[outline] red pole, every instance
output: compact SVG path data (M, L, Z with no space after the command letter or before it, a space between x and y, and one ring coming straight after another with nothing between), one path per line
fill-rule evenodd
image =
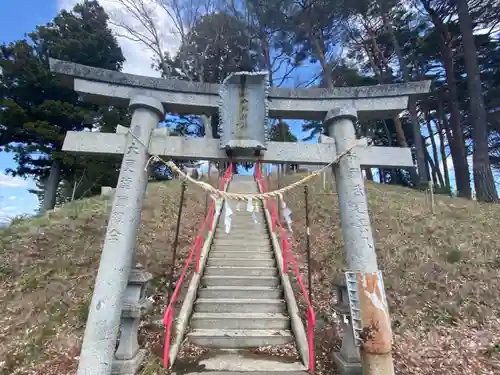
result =
M308 310L308 335L309 357L309 371L314 374L315 365L314 344L314 329L315 321L314 312L313 312L311 307L309 307Z
M166 332L164 350L164 355L163 362L164 368L168 368L168 361L170 338L172 314L171 316L171 310L170 306L168 306L164 316L164 323L166 328Z

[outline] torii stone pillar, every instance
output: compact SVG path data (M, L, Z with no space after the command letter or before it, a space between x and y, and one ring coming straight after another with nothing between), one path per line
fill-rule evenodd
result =
M341 226L345 252L349 269L347 282L356 341L359 346L364 375L394 375L394 368L391 354L392 346L392 335L390 321L382 278L378 268L363 179L359 160L356 154L356 149L354 149L344 156L334 168L340 210ZM355 108L348 106L336 108L328 112L325 122L329 135L335 139L337 154L344 152L356 142L354 123L357 119L357 113ZM357 306L353 312L353 305Z
M130 101L129 107L133 111L130 129L131 133L127 135L125 150L104 243L93 296L91 302L80 357L77 375L106 375L111 373L120 322L124 296L132 266L133 256L135 249L136 237L140 222L140 215L147 182L147 174L145 167L149 156L148 148L152 132L164 115L163 105L157 100L151 97L141 95L133 97Z

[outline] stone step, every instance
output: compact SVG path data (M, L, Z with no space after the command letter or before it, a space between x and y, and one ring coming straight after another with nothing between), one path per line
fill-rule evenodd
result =
M306 367L302 362L291 360L285 357L262 354L255 354L250 351L245 349L221 349L212 351L209 356L205 356L196 361L196 365L192 370L188 370L178 361L179 366L177 369L175 364L172 370L172 375L251 375L308 375Z
M236 211L235 207L231 206L231 208L233 212L232 217L232 221L249 221L253 223L253 213L248 213L245 208L245 211ZM260 208L259 207L259 211L255 213L257 218L263 218L264 211Z
M214 254L216 252L239 252L244 251L254 253L269 252L273 251L270 245L266 246L253 247L249 248L240 246L229 246L224 244L214 243L212 246L211 250L211 254Z
M223 237L215 238L212 244L218 244L222 246L231 246L235 245L239 246L239 245L247 247L263 247L270 246L271 240L269 237L265 238L261 235L238 235L237 232L234 236L230 237Z
M220 238L216 240L215 239L214 244L221 246L240 246L246 248L251 248L269 246L271 245L271 241L269 239L257 238Z
M231 222L230 234L239 231L266 231L267 233L267 226L266 224L262 222L255 224L253 222L247 223L249 222L243 222L239 223ZM221 232L225 233L225 225L223 221L222 221L218 224L216 233L220 233Z
M216 236L221 238L222 239L226 238L229 239L239 236L250 234L251 235L257 235L256 239L257 238L262 238L265 236L269 237L269 231L262 229L250 228L246 228L242 227L238 228L231 225L231 229L229 233L227 233L223 230L216 232Z
M246 218L237 218L233 216L231 222L232 228L234 224L234 226L250 228L266 228L266 224L264 221L264 217L258 216L257 215L258 222L254 224L252 217ZM224 220L224 216L221 216L221 220L218 223L217 227L220 228L225 228Z
M265 236L269 237L270 232L265 228L243 227L244 226L239 227L231 226L230 232L228 233L225 232L225 228L219 228L216 232L216 236L227 237L231 237L237 235L250 235L258 237Z
M217 232L215 236L215 239L226 239L224 238L233 239L246 238L250 237L253 238L260 238L264 239L269 240L270 236L269 237L269 232L265 231L260 231L252 229L243 229L241 230L233 230L229 233L227 234L224 232Z
M266 245L271 243L271 238L268 233L264 234L255 232L256 233L248 232L231 232L230 236L225 234L223 235L215 236L214 243L220 243L224 244L228 242L233 242L249 244L249 240L254 241L255 239L259 239L259 245L265 244Z
M202 285L211 286L276 286L280 285L279 277L270 277L272 276L261 277L247 276L249 277L241 276L202 276Z
M223 235L225 236L216 236L213 243L217 243L224 244L229 242L232 243L241 243L249 245L254 245L255 240L258 240L258 246L265 246L271 244L271 240L268 234L262 234L254 233L256 234L247 233L243 233L237 232L229 236Z
M209 266L205 269L204 274L208 276L215 275L240 276L273 276L277 274L277 269L274 267L239 267L215 266Z
M276 262L273 258L272 260L266 259L256 259L240 258L222 257L218 257L215 253L210 253L210 257L208 259L207 266L233 266L240 267L244 266L257 267L276 267Z
M265 225L264 220L264 216L262 215L257 214L257 223L254 222L252 216L244 217L233 216L231 222L231 224L240 225L245 225L248 227L258 226L260 225L263 227ZM224 221L221 222L224 223Z
M225 226L223 227L219 227L216 232L216 235L222 235L230 237L231 236L237 234L250 234L255 235L255 234L260 236L263 235L269 235L269 231L264 227L259 228L251 227L244 225L237 226L231 225L230 232L226 234L225 230Z
M208 329L204 330L200 329L188 333L189 340L193 343L200 346L215 348L254 348L272 345L283 345L293 341L293 337L290 331L286 330L226 330Z
M237 211L235 207L231 206L231 208L233 212L233 216L232 218L233 220L240 219L252 220L253 214L253 213L246 211L246 203L245 205L245 209L240 211ZM258 217L262 217L263 212L262 207L259 207L259 209L256 213L257 218Z
M290 329L290 320L286 315L278 313L199 313L197 312L192 315L191 326L194 329L233 329L238 330L255 329L259 330L263 329L280 330L285 330Z
M228 286L212 286L210 287L203 287L198 290L198 298L226 298L235 299L254 298L277 299L283 298L283 290L279 287L258 287L238 286L234 287Z
M219 299L213 298L198 298L195 303L194 308L194 312L223 313L281 313L286 311L285 301L280 299L227 299L223 298Z
M274 254L270 248L266 249L248 249L231 247L225 248L215 247L210 250L210 257L223 258L221 257L253 259L259 260L261 259L274 260Z

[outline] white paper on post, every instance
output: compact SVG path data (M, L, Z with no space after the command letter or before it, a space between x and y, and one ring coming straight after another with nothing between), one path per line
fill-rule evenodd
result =
M252 219L254 224L258 224L257 211L258 213L258 201L251 198L249 198L247 202L247 212L253 213L252 214Z
M281 196L282 208L282 214L287 224L289 231L293 233L292 226L292 221L291 216L292 212L291 211L288 207L284 201L282 197Z
M222 198L218 198L214 195L211 195L211 197L214 201L215 205L215 215L216 215L220 214L222 207L223 200Z
M225 211L225 219L224 217L225 230L226 234L229 234L230 233L232 218L233 212L229 204L229 202L230 201L226 200Z
M252 198L248 198L247 205L247 209L246 207L247 212L253 212L253 203Z
M253 202L253 211L257 213L259 212L259 202L260 201L256 200L254 201Z

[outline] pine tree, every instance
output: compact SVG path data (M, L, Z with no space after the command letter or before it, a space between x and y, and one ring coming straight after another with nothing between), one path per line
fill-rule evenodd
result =
M38 27L24 39L0 46L0 67L2 71L0 83L3 87L1 100L2 114L2 128L0 143L6 151L12 151L18 167L7 171L13 175L26 176L34 178L44 185L45 191L43 202L43 210L53 208L56 201L57 189L61 179L72 180L76 169L81 169L79 158L60 152L66 132L70 130L78 131L98 126L109 110L82 102L76 92L64 86L60 79L52 74L49 69L49 57L56 58L112 70L120 70L124 60L121 50L107 25L108 16L97 1L85 1L74 6L73 12L61 11L50 23Z

